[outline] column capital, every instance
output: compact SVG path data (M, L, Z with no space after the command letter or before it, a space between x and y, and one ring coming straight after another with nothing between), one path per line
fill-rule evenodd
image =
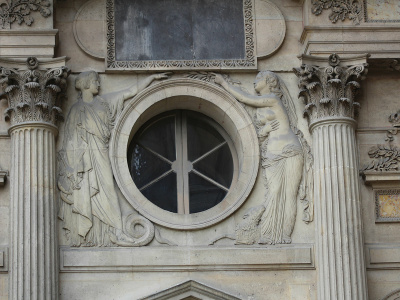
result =
M368 69L367 59L369 56L368 54L346 58L340 58L335 52L327 58L305 55L299 57L302 62L301 68L294 68L293 71L299 79L298 85L300 90L299 96L306 104L304 112L304 116L308 118L310 129L321 121L346 119L353 122L357 115L360 104L355 101L355 97L360 87L360 81L365 79Z
M11 121L11 128L26 123L32 124L33 123L56 127L59 120L63 118L60 103L65 94L67 86L67 81L70 71L65 65L66 58L54 59L44 59L39 61L36 57L30 57L26 60L16 59L0 59L0 82L3 93L8 100L8 107L5 113L5 117Z

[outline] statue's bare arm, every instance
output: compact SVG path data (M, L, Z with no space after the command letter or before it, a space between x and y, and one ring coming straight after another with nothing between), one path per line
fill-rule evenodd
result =
M155 80L167 79L171 73L172 72L164 72L166 73L161 73L152 75L147 77L141 81L136 85L126 90L123 96L124 101L129 99L133 97L139 92L146 88L147 87Z
M276 104L276 99L272 97L268 97L267 95L260 95L262 96L252 95L247 93L241 90L241 89L230 84L219 74L214 73L215 77L215 83L219 84L220 85L226 90L229 92L239 101L250 106L257 107L257 108L264 107L269 107L274 106L275 102Z

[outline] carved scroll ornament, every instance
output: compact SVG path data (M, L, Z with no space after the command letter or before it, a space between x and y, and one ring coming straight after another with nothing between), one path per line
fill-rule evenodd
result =
M339 19L343 21L347 19L352 20L354 24L359 25L362 19L363 4L361 0L312 0L312 10L311 8L312 13L316 15L320 15L323 10L331 9L331 14L330 12L329 18L332 23L336 23Z
M338 55L332 54L329 58L330 67L321 67L314 65L308 65L304 64L299 68L292 69L299 78L299 90L300 88L299 98L302 98L306 105L304 112L304 116L308 118L310 124L320 120L338 117L344 117L354 119L358 112L360 104L355 101L355 97L360 87L360 81L364 79L367 73L368 64L361 64L348 67L339 66L340 59Z
M24 23L30 27L34 21L33 17L30 15L31 11L39 11L42 16L46 18L51 15L50 5L51 5L49 0L10 0L0 4L0 29L9 29L12 23L16 22L20 25Z
M69 74L69 69L65 67L61 67L43 70L38 68L39 64L36 58L30 56L27 60L28 70L19 70L0 67L0 83L7 98L9 106L5 113L6 119L10 119L12 125L27 122L36 122L40 121L54 125L56 125L58 120L62 119L62 111L60 107L60 102L64 95L66 90L67 84L66 80Z

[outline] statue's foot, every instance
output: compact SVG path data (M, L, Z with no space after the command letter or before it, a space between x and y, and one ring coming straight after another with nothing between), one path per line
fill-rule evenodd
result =
M271 238L264 236L262 236L258 242L260 244L271 244L269 245L275 244L274 242Z
M285 236L282 238L282 243L286 244L290 244L292 241L291 237Z

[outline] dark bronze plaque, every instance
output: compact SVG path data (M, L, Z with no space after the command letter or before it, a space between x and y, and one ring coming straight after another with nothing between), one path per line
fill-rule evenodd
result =
M107 0L108 47L107 60L107 69L131 69L135 70L152 69L252 69L256 68L253 37L254 33L252 19L253 15L252 0L111 0Z

